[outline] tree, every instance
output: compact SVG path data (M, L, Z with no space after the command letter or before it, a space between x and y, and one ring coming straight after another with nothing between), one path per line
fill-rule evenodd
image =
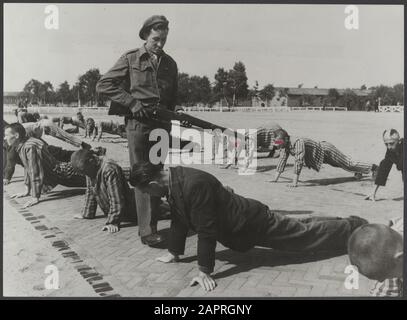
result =
M23 89L24 95L28 97L29 101L32 103L37 103L41 100L41 96L42 84L40 81L33 79L31 79L24 87Z
M258 97L259 95L259 86L258 81L255 81L255 83L253 87L253 88L248 90L248 96L249 98Z
M256 79L254 86L253 87L253 91L257 94L259 90L258 91L259 87L259 84L257 80Z
M289 98L288 97L289 90L288 88L284 88L280 91L280 95L283 97Z
M404 105L404 86L401 82L400 84L396 84L393 88L394 100L395 104L399 103L402 105Z
M361 99L359 98L353 90L347 89L346 89L341 97L339 98L338 103L343 106L347 108L349 109L347 110L359 110L363 107Z
M340 96L339 92L334 88L332 88L328 90L327 102L332 105L335 105L338 100Z
M232 96L232 92L233 92L228 72L223 69L225 68L219 68L216 73L214 77L215 79L215 84L213 88L213 101L218 100L223 98L225 99L228 106L230 105L229 99L228 98Z
M298 85L298 88L302 88L303 87L303 83L302 83Z
M188 89L189 91L189 75L186 73L179 73L178 76L178 86L177 99L177 103L181 105L187 105L189 94Z
M268 84L263 87L264 88L260 91L259 95L262 100L272 100L275 95L275 89L273 85L274 84Z
M209 80L208 77L204 76L199 79L200 97L200 102L207 104L211 101L211 94L212 90L211 89L211 85Z
M61 83L56 93L56 97L57 101L63 103L61 104L66 104L72 102L73 99L71 89L70 91L70 87L67 81Z
M180 73L178 79L178 103L185 105L193 105L198 103L202 103L206 104L211 101L211 96L212 92L211 85L209 80L206 76L202 77L196 76L190 76L185 73Z
M367 86L364 84L359 88L362 90L367 90Z
M380 105L391 105L396 104L395 99L396 101L394 94L394 89L391 87L380 85L381 86L373 87L371 89L372 91L369 97L377 104L378 104L380 100Z
M84 97L85 101L91 105L94 105L98 100L98 96L96 90L96 85L100 78L101 78L101 73L100 75L99 69L95 68L89 70L84 74L79 77L79 87L80 87Z
M53 101L55 98L55 91L54 93L53 85L48 81L46 81L40 85L40 91L39 93L42 104L45 104L50 103L55 101Z
M229 71L229 77L231 84L232 94L233 92L232 99L233 103L231 104L236 105L237 98L238 99L247 99L248 93L248 86L247 81L248 79L246 73L245 65L242 62L238 61L240 62L236 62L232 70Z
M76 101L78 102L78 106L81 106L85 100L84 90L83 87L83 83L82 85L79 81L72 87L71 92L71 102Z

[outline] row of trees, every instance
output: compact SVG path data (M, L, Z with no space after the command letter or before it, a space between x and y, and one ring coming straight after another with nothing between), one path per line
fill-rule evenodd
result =
M178 90L178 103L185 106L194 105L198 103L208 104L212 104L223 99L228 106L235 106L241 101L247 100L249 96L249 91L247 81L248 79L246 73L245 65L240 61L235 63L233 68L229 70L225 70L224 68L219 68L214 76L215 80L212 84L207 77L191 76L185 73L179 73Z
M24 87L20 97L22 99L28 99L31 104L56 104L60 103L65 104L70 104L76 102L82 105L86 104L90 105L99 104L103 104L103 99L99 97L96 91L96 84L101 77L99 69L91 69L78 77L78 81L71 87L67 81L60 84L58 88L55 89L49 81L41 82L35 79L31 79Z
M178 86L178 104L188 106L200 103L212 105L219 101L224 101L229 107L243 104L250 105L250 101L254 96L264 101L271 100L278 93L273 84L266 84L263 88L259 88L258 82L250 89L248 85L248 80L244 63L240 61L235 63L232 69L219 68L214 76L215 80L212 84L206 75L202 77L183 73L179 73ZM93 68L78 77L78 81L71 87L67 81L61 83L56 90L49 81L41 82L34 79L30 80L24 87L21 98L27 98L31 103L48 104L64 104L79 103L83 105L105 105L105 99L97 94L96 85L101 76L99 69ZM382 85L368 88L364 84L360 89L364 90L368 89L372 92L367 96L359 96L349 89L345 90L343 94L339 94L338 90L333 88L328 90L328 95L319 99L317 103L326 106L345 106L349 109L358 110L366 109L366 106L404 104L404 84L398 84L392 87ZM315 105L316 97L312 95L304 95L299 98L300 105ZM287 97L288 88L279 91L280 96ZM303 84L299 84L297 88L302 88Z
M353 91L347 88L341 96L336 89L331 89L328 91L328 95L323 101L322 105L342 106L346 107L350 110L358 110L373 109L379 105L391 105L404 104L404 84L397 84L392 87L382 85L368 88L364 85L359 89L364 90L370 90L370 93L366 96L359 96Z

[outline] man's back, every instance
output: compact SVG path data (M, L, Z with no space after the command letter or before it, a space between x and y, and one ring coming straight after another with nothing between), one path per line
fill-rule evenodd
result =
M263 217L264 213L268 210L267 206L256 200L243 197L227 189L212 175L204 171L192 168L179 167L171 168L171 195L175 198L177 203L184 201L184 211L181 206L176 206L181 209L179 213L197 229L203 224L217 224L213 226L221 238L217 239L221 242L223 238L227 238L253 224L259 217Z

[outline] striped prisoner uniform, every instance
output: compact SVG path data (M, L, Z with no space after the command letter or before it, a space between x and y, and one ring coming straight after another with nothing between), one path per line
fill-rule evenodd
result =
M272 123L266 126L261 126L257 128L255 134L246 133L245 136L246 143L245 166L247 168L253 160L255 149L258 152L263 152L268 151L270 156L274 155L275 148L273 144L275 140L275 131L281 129L281 126L276 123ZM237 159L238 159L243 148L244 144L240 144L242 145L237 146ZM254 145L256 142L256 146Z
M70 163L57 161L50 153L48 149L48 145L42 140L31 137L32 138L28 138L17 146L16 150L24 167L25 183L30 189L32 197L39 198L41 194L42 190L45 185L52 188L59 184L70 187L86 187L86 182L85 177L74 170Z
M93 139L97 137L97 141L100 141L103 132L106 132L110 134L117 135L118 135L125 138L126 134L125 125L120 123L120 122L112 120L108 121L98 120L100 121L95 121L95 128L92 130L94 131L93 135Z
M60 119L59 124L60 122L60 127L63 128L63 125L66 124L72 124L72 125L80 128L85 129L85 123L84 121L80 121L76 116L72 117L61 116Z
M26 135L30 137L34 137L41 140L43 134L47 134L70 144L76 147L82 147L82 140L68 133L64 130L53 124L51 120L44 119L34 123L30 122L31 123L24 123L23 125L26 131Z
M271 123L271 124L263 126L258 127L256 130L257 148L259 151L264 150L269 151L273 151L274 149L275 131L279 129L282 129L281 126L276 123ZM253 139L253 136L248 133L246 133L246 138L251 139Z
M311 139L305 138L297 138L286 148L282 150L282 154L279 162L277 166L277 170L280 174L284 171L288 158L290 154L295 157L294 168L294 173L299 175L304 165L309 168L319 172L323 163L329 164L334 167L338 167L350 172L368 174L372 171L373 164L354 161L340 151L332 144L325 141L317 142Z
M403 297L403 278L390 278L385 280L381 282L377 281L374 286L370 292L372 296L387 297ZM397 218L391 220L391 228L403 235L403 231L404 225L403 218Z
M89 177L86 177L86 183L87 187L85 199L85 205L82 214L84 218L91 219L95 217L96 211L98 205L107 217L106 224L112 224L119 225L124 216L131 216L136 217L136 210L134 194L131 190L126 179L125 174L120 166L112 160L108 159L101 159L100 167L94 180Z
M41 140L44 133L71 144L76 147L82 147L82 141L74 136L69 134L55 125L49 120L41 120L38 122L29 122L21 124L25 127L27 137L33 137ZM3 148L5 155L3 178L10 181L14 173L16 164L24 165L20 161L17 151L13 147L9 147L4 142ZM70 157L73 151L69 151L59 147L48 145L48 150L52 156L59 161L66 162L70 162Z
M276 123L270 123L263 126L258 127L254 133L246 132L245 135L245 141L244 143L238 138L234 145L232 142L231 146L236 149L235 158L236 156L235 163L240 155L244 147L246 146L246 167L250 161L251 163L255 149L259 152L269 151L274 153L274 148L273 144L275 139L275 130L282 129L281 126ZM218 150L220 141L222 137L214 130L214 139L213 158L217 150ZM256 143L256 146L253 144Z

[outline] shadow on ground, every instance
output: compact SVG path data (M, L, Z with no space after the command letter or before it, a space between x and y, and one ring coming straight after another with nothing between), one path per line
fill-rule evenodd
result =
M248 272L254 269L262 267L273 267L314 262L324 260L343 255L345 251L312 253L291 253L276 251L272 249L257 247L245 253L241 253L228 249L216 253L216 259L222 261L227 262L227 265L231 264L231 268L217 273L212 277L215 279L219 279L224 278L245 272ZM189 263L197 260L197 256L192 256L180 260L180 262Z
M265 172L269 171L274 170L277 168L277 165L257 165L256 172L259 173ZM286 168L293 167L293 164L288 164L287 163Z
M273 213L277 213L283 215L306 215L311 214L314 212L310 210L273 210L275 209L271 210Z
M46 194L47 196L46 198L41 200L41 202L45 202L54 200L63 199L80 195L84 195L86 191L84 188L77 188L73 189L69 189L58 191L52 191Z
M360 180L356 180L355 177L341 177L339 178L317 179L302 181L305 183L307 183L308 184L303 186L308 187L322 185L322 186L331 185L341 184L344 183L349 182L362 181Z

